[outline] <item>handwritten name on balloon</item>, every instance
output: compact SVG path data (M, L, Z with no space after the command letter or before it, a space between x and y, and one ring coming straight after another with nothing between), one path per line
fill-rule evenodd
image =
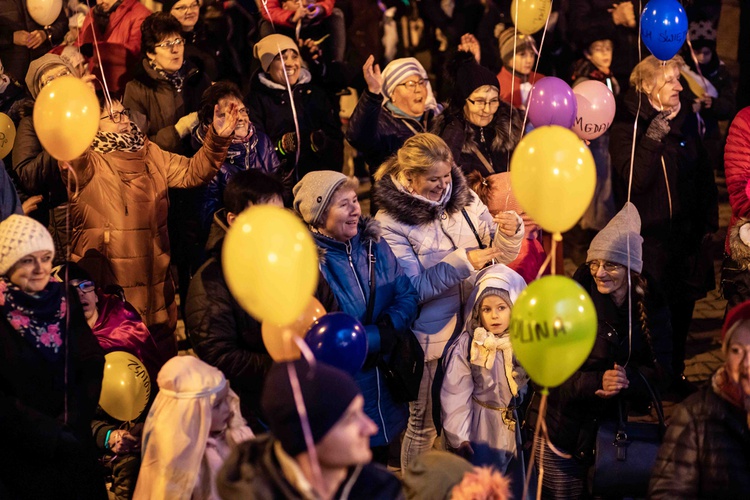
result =
M658 33L657 39L659 43L678 43L682 44L685 40L685 32L674 32L664 31ZM642 31L642 37L644 42L653 40L652 31Z
M531 320L512 319L510 325L511 342L531 343L532 342L542 342L550 338L555 338L567 334L564 322L559 318L555 318L552 322Z
M8 140L5 133L0 132L0 148L1 148L7 144Z
M127 365L128 369L129 369L134 373L136 377L142 381L143 385L147 392L146 400L150 399L150 378L145 368L138 362L130 361Z
M584 132L590 134L600 134L606 132L609 128L612 122L602 123L584 123L582 115L576 118L575 126Z

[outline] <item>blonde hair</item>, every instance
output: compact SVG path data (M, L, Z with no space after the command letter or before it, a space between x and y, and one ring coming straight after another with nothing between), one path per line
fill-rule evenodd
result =
M389 175L394 175L403 186L408 184L408 176L417 176L426 174L437 162L445 162L452 166L454 162L450 149L442 138L434 134L428 133L419 133L406 140L403 146L392 156L380 166L374 176L376 182Z
M679 70L685 63L683 58L678 55L667 61L661 61L652 55L647 57L637 64L631 73L630 78L630 84L638 91L647 94L651 92L646 90L645 86L650 85L653 91L657 84L660 75L664 75L667 69L676 68Z

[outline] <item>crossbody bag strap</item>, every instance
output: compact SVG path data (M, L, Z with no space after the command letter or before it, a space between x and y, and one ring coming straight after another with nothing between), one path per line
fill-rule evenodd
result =
M496 173L492 165L478 147L474 148L474 150L478 158L489 172L489 174L494 174Z
M461 211L468 224L474 235L478 243L480 249L484 249L488 246L484 244L481 239L478 232L470 218L465 208L461 210Z
M368 299L365 320L365 324L368 325L372 324L375 299L375 264L376 260L373 252L372 251L372 241L369 242L368 257L369 281L370 292L369 301Z

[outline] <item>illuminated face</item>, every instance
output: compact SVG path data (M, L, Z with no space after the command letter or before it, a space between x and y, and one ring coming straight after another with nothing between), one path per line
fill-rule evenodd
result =
M97 308L98 298L96 292L95 284L91 281L85 280L70 280L70 285L76 288L83 310L85 318L88 320L94 316L97 312Z
M161 69L167 73L171 74L179 70L182 66L184 59L184 54L185 42L179 33L172 33L164 37L159 43L155 44L154 52L147 53L147 57L155 63L156 67Z
M273 82L286 86L286 79L283 72L286 68L286 74L291 86L295 85L299 80L301 65L301 61L299 53L291 49L287 49L282 52L284 59L283 65L278 55L272 61L267 72Z
M600 70L608 73L612 61L613 47L611 40L599 40L591 44L585 54L586 58L590 61Z
M113 101L111 108L108 109L107 105L105 103L105 109L100 116L99 129L101 132L110 133L118 133L122 134L129 133L131 129L129 117L129 111L125 109L119 101Z
M427 80L422 79L421 75L412 75L407 78L396 86L391 95L391 101L397 108L411 116L417 117L421 117L425 110L427 95Z
M451 173L452 167L448 162L439 161L424 173L416 175L410 178L406 176L410 183L410 187L413 193L417 194L432 201L438 202L442 199L452 180Z
M475 90L467 99L464 108L464 115L471 124L481 127L487 126L492 120L499 106L499 93L497 87L486 85Z
M536 54L530 49L526 49L517 53L513 60L513 66L516 73L523 75L527 75L531 73L535 60Z
M347 242L357 234L359 221L361 214L361 208L358 199L357 193L352 189L339 189L333 196L328 206L327 212L327 217L324 226L319 230L324 234L340 242Z
M220 432L227 428L231 419L234 415L230 407L229 396L229 385L227 384L216 396L211 409L211 432Z
M650 101L656 106L661 109L671 109L679 106L679 95L683 88L680 82L680 72L677 66L663 69L665 70L658 73L657 81L655 86L649 93Z
M614 294L618 295L627 290L627 271L625 266L607 261L599 260L595 260L588 263L591 273L594 278L599 293L606 295L609 294Z
M342 416L336 423L315 446L321 467L325 469L341 469L357 465L363 465L369 463L373 457L370 448L370 437L377 433L379 427L364 413L364 398L359 394L352 402Z
M228 97L222 98L218 101L220 116L222 119L226 109L228 109L231 104L235 104L238 110L239 118L235 128L234 137L236 139L243 139L248 135L250 122L247 109L242 101L233 96Z
M740 384L745 396L750 396L750 321L745 321L738 326L733 335L728 348L727 357L727 364L730 377L735 383Z
M29 294L38 293L44 290L49 282L52 269L53 252L46 250L40 250L27 255L18 260L7 272L8 279L23 291Z
M502 298L496 295L489 295L483 299L480 308L480 317L483 328L489 332L498 335L506 332L509 325L511 314L511 308Z
M169 13L179 21L184 31L192 31L199 18L200 4L197 0L180 0L174 5Z

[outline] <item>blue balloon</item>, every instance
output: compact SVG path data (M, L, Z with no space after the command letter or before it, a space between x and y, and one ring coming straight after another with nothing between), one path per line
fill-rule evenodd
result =
M359 321L347 314L339 312L325 314L313 324L305 335L305 340L317 360L341 369L353 375L357 373L363 366L368 350L367 336L365 329Z
M688 20L684 8L677 0L651 0L645 7L641 15L641 38L646 46L657 59L664 61L672 59L679 51L686 39L688 27Z

